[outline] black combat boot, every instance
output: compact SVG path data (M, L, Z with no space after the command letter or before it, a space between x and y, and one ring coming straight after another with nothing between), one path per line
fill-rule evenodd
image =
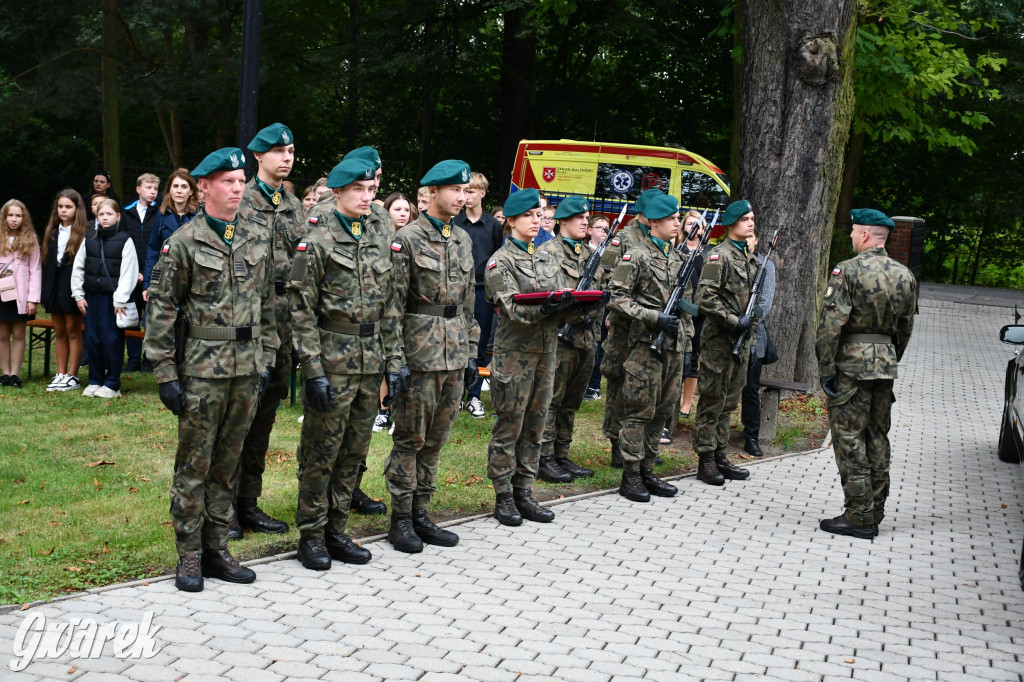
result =
M177 589L188 592L199 592L203 590L204 584L200 555L185 555L179 557L176 570L175 585Z
M331 557L328 553L322 536L315 536L313 537L301 538L298 544L297 557L304 568L312 570L328 570L331 566Z
M624 470L622 474L621 484L618 491L620 495L632 501L645 503L650 501L650 493L644 485L641 479L640 472Z
M733 480L746 480L750 474L748 469L737 467L730 462L724 452L716 452L714 456L715 463L719 471L726 479Z
M413 527L416 534L424 543L446 547L452 547L457 545L459 541L459 537L456 533L440 528L430 519L426 510L420 509L413 510Z
M531 521L543 523L548 523L554 520L555 516L554 512L539 506L532 496L532 489L528 488L513 488L513 495L514 504L524 518Z
M758 440L754 438L746 438L745 443L744 450L749 454L756 457L762 457L764 453L761 449Z
M272 518L259 508L256 498L238 498L236 510L237 520L242 528L265 533L286 533L289 528L286 522Z
M554 483L570 483L573 479L572 475L564 470L556 463L552 457L540 457L537 478L542 481Z
M706 484L719 486L724 485L725 479L716 466L714 456L709 454L698 454L698 463L697 478Z
M610 466L621 469L625 465L617 442L612 442L612 450Z
M511 526L518 526L522 524L523 518L516 507L511 493L497 493L494 516L501 524Z
M202 555L202 577L213 577L229 582L246 584L254 582L256 578L255 572L240 565L227 549L205 549Z
M870 539L878 535L878 528L877 524L862 527L853 525L843 514L834 518L821 520L819 525L822 530L830 533L849 536L864 539Z
M358 513L365 515L385 515L387 512L387 507L385 503L372 499L357 487L352 494L350 508Z
M328 531L326 534L326 549L331 558L350 564L364 564L369 562L372 557L371 552L355 543L346 533L333 533Z
M654 472L652 468L646 468L642 467L640 471L640 477L643 485L650 494L661 497L673 497L678 493L678 489L674 486L661 480Z
M229 541L236 541L244 538L244 532L241 526L240 526L236 509L233 507L231 516L228 525L228 537Z
M423 542L416 533L413 526L412 514L402 514L392 511L391 523L387 538L396 550L407 553L418 553L423 551Z
M587 468L581 467L567 457L557 457L553 459L560 468L570 474L573 479L590 477L594 475L594 470Z

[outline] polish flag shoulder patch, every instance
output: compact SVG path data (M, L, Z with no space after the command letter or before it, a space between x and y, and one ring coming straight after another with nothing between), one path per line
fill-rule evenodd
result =
M714 254L709 256L709 262L712 261L716 261L720 258L719 254Z
M631 254L626 254L622 256L621 261L623 262L627 262L631 261Z
M489 270L495 268L497 264L496 260L493 260L488 263L487 267Z
M620 244L620 240L617 238L613 238L611 242L611 245L614 246L619 246Z
M841 274L841 270L838 267L834 269L831 274L834 276Z
M164 244L160 253L165 254L169 252L169 244Z
M319 219L318 216L311 216L309 219L309 223L314 225L317 224Z
M395 252L401 252L402 250L402 244L399 242L392 242L391 246L391 250Z
M305 252L307 249L307 243L305 242L300 242L297 247L296 250L299 252Z

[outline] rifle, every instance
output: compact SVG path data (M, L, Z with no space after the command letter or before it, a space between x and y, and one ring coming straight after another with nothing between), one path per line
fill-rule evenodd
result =
M702 253L708 242L719 217L720 209L716 209L712 222L702 235L699 245L689 255L683 266L680 270L666 306L663 312L667 314L675 314L680 298L684 295L686 287L696 267L696 257ZM665 351L666 331L660 331L655 338L652 334L652 341L649 348L660 361L664 361ZM691 233L687 235L687 241L691 239L696 231L704 220L702 215L701 223L696 223Z
M782 226L781 218L779 224L769 243L767 251L760 265L754 280L745 314L752 316L750 327L742 332L737 339L731 352L731 357L736 364L742 364L741 349L750 331L754 329L759 321L760 314L755 314L759 307L759 300L761 291L766 274L768 261L777 243Z
M603 254L612 239L617 233L624 219L629 204L624 203L620 213L610 227L604 240L596 247L586 263L579 281L575 289L576 292L589 290L597 270L600 265ZM572 322L565 322L558 332L558 340L569 343L573 335Z

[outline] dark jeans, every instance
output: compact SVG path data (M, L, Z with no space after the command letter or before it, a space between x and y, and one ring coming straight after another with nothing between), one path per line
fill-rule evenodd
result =
M479 367L487 367L491 358L486 353L487 349L493 343L492 330L495 320L494 305L486 300L485 286L477 285L475 289L474 317L480 328L480 338L477 351L477 362ZM481 393L482 379L477 379L468 389L467 400L474 397L479 398Z
M84 345L90 357L89 374L89 383L99 386L106 386L113 390L119 390L121 386L120 376L122 371L124 352L124 331L117 327L115 314L111 295L102 293L86 293L87 312L85 319Z
M751 357L748 367L746 384L743 389L742 394L741 420L743 425L744 438L757 440L759 435L760 419L760 382L763 359Z

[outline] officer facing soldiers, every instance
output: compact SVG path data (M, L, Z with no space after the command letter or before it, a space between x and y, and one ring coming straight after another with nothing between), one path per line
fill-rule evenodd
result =
M746 480L750 471L734 466L725 453L728 442L731 414L737 406L745 383L753 334L748 334L745 346L740 349L741 363L735 363L730 354L738 334L751 328L752 318L745 313L758 267L758 260L748 249L746 238L754 234L755 220L749 200L739 200L729 204L723 214L722 223L727 229L727 237L709 251L699 278L696 302L705 319L700 341L701 351L698 383L700 394L696 417L695 449L698 456L698 478L707 484L723 485L726 478L733 480Z
M820 528L826 532L866 539L877 536L889 490L890 445L888 438L891 407L896 398L893 389L898 364L906 349L912 332L916 301L916 281L910 270L887 255L884 245L894 222L884 214L873 209L851 210L851 239L856 256L835 266L826 289L815 345L822 387L826 394L836 460L844 493L845 514L820 521Z
M629 344L629 321L611 312L608 317L607 336L603 345L602 373L606 379L606 390L603 432L612 445L611 466L618 468L623 467L619 439L625 410L622 399L622 387L625 376L623 368ZM605 272L610 274L614 271L622 255L648 238L648 221L643 212L648 198L664 195L660 189L649 189L640 194L634 205L636 215L610 242L602 257L602 266Z
M242 539L242 528L258 532L283 533L289 529L284 521L271 518L256 505L262 491L262 480L271 433L280 401L288 396L290 375L293 367L289 299L285 288L296 246L307 230L303 207L299 199L282 188L292 168L295 151L291 129L278 122L260 131L248 145L258 164L257 173L246 185L240 209L255 226L264 230L271 247L275 292L275 316L280 343L266 395L261 400L242 447L235 485L235 513L232 517L234 527L229 535L229 539Z
M145 352L153 363L161 402L180 418L170 508L179 557L175 586L184 591L201 592L204 577L216 577L230 582L251 583L256 573L239 565L227 550L232 487L244 435L254 416L259 396L266 389L279 344L274 315L273 270L267 232L239 210L245 186L243 151L227 147L209 155L192 172L205 196L205 210L174 233L162 246L160 258L152 270ZM184 337L175 338L176 313L179 308L187 326Z
M574 430L575 416L583 401L595 363L595 351L603 315L599 308L585 314L579 309L574 309L575 315L570 319L567 312L566 320L572 322L571 333L557 345L556 370L551 401L546 416L537 477L543 481L562 483L594 475L594 471L577 465L568 457ZM576 288L593 249L583 241L586 235L590 206L584 197L570 196L561 200L553 214L558 223L555 238L544 243L539 250L550 254L561 267L562 288ZM598 267L589 289L603 288L603 270Z
M374 166L361 158L339 162L329 174L327 184L336 200L333 208L315 207L308 220L311 231L297 247L289 282L293 337L305 380L304 417L298 449L298 503L295 522L300 532L298 557L304 567L317 571L330 568L332 558L348 563L361 564L370 561L371 553L353 542L345 532L353 492L368 451L379 400L379 387L385 369L396 384L401 362L393 274L389 247L391 237L370 213Z
M441 448L447 443L463 390L477 378L476 350L480 332L474 316L475 282L472 242L467 232L451 223L465 203L465 191L470 179L470 166L460 160L438 162L419 182L429 188L430 203L425 212L398 232L390 246L394 265L397 306L400 312L407 390L395 401L394 445L384 474L392 501L392 518L387 540L399 551L413 553L422 551L424 543L450 547L458 544L458 536L433 524L428 515L431 498L436 489L435 480Z
M646 199L643 212L650 222L649 237L625 252L611 277L609 309L628 322L627 330L628 346L623 368L625 379L621 390L625 415L618 440L624 466L619 494L633 501L648 502L651 495L670 497L677 493L677 488L659 479L653 471L663 425L675 412L681 390L684 352L689 351L689 340L693 332L689 317L677 310L665 311L678 274L684 263L684 257L671 245L680 228L678 201L673 196L661 195ZM664 357L659 357L651 348L652 339L660 332L665 332Z

